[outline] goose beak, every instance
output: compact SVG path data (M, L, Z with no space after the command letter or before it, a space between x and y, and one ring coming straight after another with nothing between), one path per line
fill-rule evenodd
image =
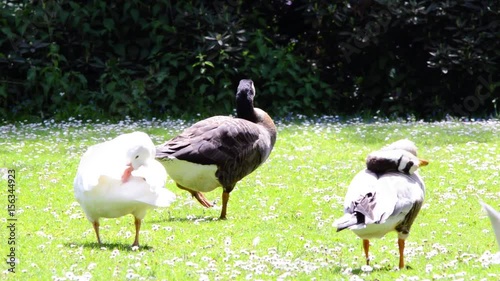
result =
M121 177L123 183L127 182L131 175L131 173L134 169L131 163L130 163L125 166L127 167L124 171L122 175L122 179Z
M419 159L419 167L426 166L429 164L429 161L423 159Z

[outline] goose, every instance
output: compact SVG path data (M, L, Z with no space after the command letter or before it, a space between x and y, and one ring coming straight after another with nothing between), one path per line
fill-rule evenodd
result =
M483 202L480 202L483 208L487 213L493 228L496 238L496 240L500 250L500 212L499 212L489 205ZM493 255L491 263L494 264L500 264L500 251L494 255Z
M92 224L99 244L101 244L99 232L99 221L100 217L109 218L117 218L130 214L134 215L135 233L135 238L132 246L139 246L139 233L142 220L145 216L148 209L159 207L167 207L175 200L175 195L164 187L166 183L167 175L163 166L154 159L155 147L149 136L141 131L121 135L111 140L91 146L82 156L74 181L74 192L76 200L81 206L87 218Z
M222 197L222 207L220 219L226 219L227 207L230 193L234 188L236 183L251 173L267 160L276 142L277 129L273 121L265 111L254 107L253 102L255 94L255 89L253 81L248 79L244 79L239 82L236 94L236 118L228 116L214 116L200 121L185 130L178 135L157 148L156 158L164 165L168 174L180 189L188 191L202 205L207 208L214 206L204 197L203 192L209 192L221 186L223 190Z
M424 182L415 169L411 174L392 168L382 173L375 172L367 168L355 175L348 188L344 202L344 215L333 223L338 232L346 229L350 229L363 240L363 247L366 259L366 264L369 265L369 255L370 239L381 238L389 232L394 231L398 232L399 264L399 269L405 268L404 253L405 241L409 235L411 227L420 210L424 200L425 190ZM393 150L400 154L402 149L416 158L416 147L411 141L395 142L377 153L377 157L389 161L394 154ZM395 163L394 168L400 166Z
M407 150L403 149L395 149L393 150L381 150L373 152L368 155L366 159L366 163L367 169L378 174L383 173L390 171L397 171L402 172L406 174L412 174L420 167L428 165L428 161L424 159L421 159Z

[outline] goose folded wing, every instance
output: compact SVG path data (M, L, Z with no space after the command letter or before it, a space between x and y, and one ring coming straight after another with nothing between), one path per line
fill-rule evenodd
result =
M221 167L228 167L224 170L231 171L240 170L240 173L244 176L257 168L265 159L265 148L266 142L262 134L257 125L242 119L235 119L230 122L223 123L217 130L216 133L212 138L208 138L199 146L198 150L201 155Z
M174 157L178 159L188 161L193 163L206 164L204 165L217 164L210 159L201 154L199 147L203 145L207 142L212 142L214 137L217 133L218 128L231 117L215 116L198 122L185 130L182 133L156 148L156 158L163 159L170 157Z
M108 146L106 141L105 143L97 144L90 147L88 149L81 158L75 179L75 184L82 188L83 190L87 191L92 189L99 184L100 176L106 176L116 178L120 175L120 169L125 168L122 164L125 162L118 158L113 148Z

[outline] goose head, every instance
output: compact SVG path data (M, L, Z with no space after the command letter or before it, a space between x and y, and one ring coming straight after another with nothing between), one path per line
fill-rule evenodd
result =
M147 161L155 156L155 148L151 149L151 148L144 145L138 145L129 149L127 153L127 166L130 166L135 170L144 165L147 164Z
M366 161L368 169L377 172L383 172L391 170L397 170L404 173L408 174L412 174L420 167L428 165L428 160L420 159L411 153L406 150L400 149L395 149L393 150L381 150L370 153L367 157Z
M149 144L142 144L134 146L129 149L127 153L128 164L127 165L129 168L132 176L142 178L152 187L157 186L164 186L165 183L164 180L166 177L166 172L162 165L155 160L156 149L152 142Z
M239 83L237 90L236 96L237 100L240 99L250 100L253 101L255 94L255 89L253 81L249 79L241 79Z
M132 132L134 133L125 134L118 137L119 142L116 143L122 143L123 146L127 147L126 158L126 162L127 166L132 167L134 170L145 164L149 159L153 159L156 153L156 149L150 137L146 133L140 132Z
M381 173L392 170L396 170L408 174L413 174L420 167L428 165L428 161L417 157L417 147L413 142L407 139L402 139L387 146L378 151L373 152L368 155L366 160L367 168L372 171L377 173Z
M253 103L255 95L255 89L253 81L248 79L242 79L239 84L236 94L236 107L237 117L245 119L255 123L258 122L258 117L255 110Z
M428 165L429 162L427 160L418 158L413 154L411 153L405 153L408 151L404 150L401 150L402 152L400 163L398 167L398 171L404 172L408 174L412 174L420 167Z

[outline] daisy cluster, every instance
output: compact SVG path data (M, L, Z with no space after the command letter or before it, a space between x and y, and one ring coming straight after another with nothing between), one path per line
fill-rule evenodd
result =
M122 133L141 131L148 133L155 144L160 144L195 122L184 120L133 120L129 118L116 122L71 118L63 122L49 120L39 123L20 122L0 125L0 148L10 154L0 161L0 177L5 179L6 169L14 167L21 177L17 191L21 199L17 213L24 229L19 239L26 245L20 251L20 272L26 281L42 272L55 280L100 280L101 274L116 280L161 280L165 279L216 280L382 280L385 273L393 280L500 280L499 271L493 271L491 261L498 249L487 217L476 202L478 197L488 202L499 202L500 144L496 139L500 131L500 121L464 122L393 122L377 119L367 124L360 119L343 120L337 116L314 117L296 116L291 119L274 120L279 129L277 145L266 164L236 186L229 205L233 217L223 223L215 218L220 210L220 192L206 195L216 203L214 209L204 209L186 192L177 190L170 179L166 187L178 194L178 200L169 208L152 210L145 218L141 236L147 247L131 249L122 245L134 237L131 217L102 221L101 230L106 242L102 247L95 244L95 233L73 196L72 181L82 153L93 144L111 139ZM379 145L402 138L413 139L419 146L419 155L429 159L431 164L420 172L427 184L426 199L406 244L405 257L414 270L398 271L396 266L397 248L394 234L373 242L370 266L365 265L359 238L348 232L336 234L331 225L341 214L345 191L353 175L362 168L365 156ZM459 242L472 235L484 242L473 244ZM329 152L332 144L342 153L335 155ZM12 278L7 272L2 272L2 278ZM237 222L251 220L251 226ZM27 251L37 252L32 259Z

